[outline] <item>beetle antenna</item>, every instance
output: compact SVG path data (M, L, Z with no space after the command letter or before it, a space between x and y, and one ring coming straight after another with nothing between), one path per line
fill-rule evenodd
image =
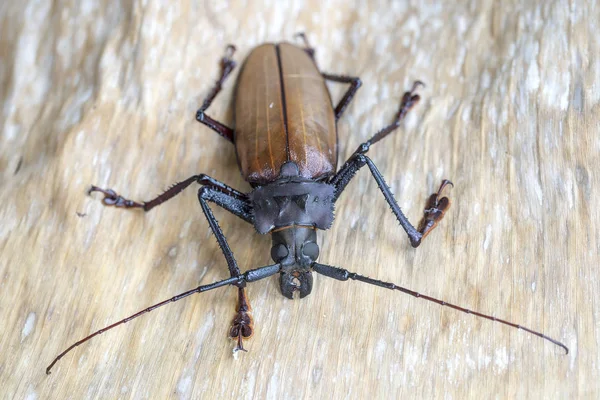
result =
M96 336L101 334L117 326L128 322L144 314L169 303L177 301L196 293L200 293L228 285L238 285L247 282L253 282L270 276L280 271L281 267L279 264L275 264L247 271L243 274L209 284L199 286L196 288L177 295L171 298L158 303L136 313L128 317L103 328L95 332L70 346L56 357L46 369L46 374L49 375L53 367L59 360L73 349Z
M570 351L564 344L541 333L520 325L488 315L467 309L429 296L423 295L417 292L398 286L392 283L377 280L351 272L345 269L317 263L314 263L312 268L315 272L342 281L346 281L349 279L355 280L382 287L393 290L397 290L415 297L430 301L438 304L442 306L447 306L454 309L506 325L525 331L548 341L564 349L566 355Z

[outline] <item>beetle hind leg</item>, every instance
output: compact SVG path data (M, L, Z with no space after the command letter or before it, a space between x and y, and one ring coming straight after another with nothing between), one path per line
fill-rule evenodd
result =
M311 46L309 42L305 33L306 32L299 32L294 35L295 38L300 38L303 42L305 46L304 50L315 62L315 48Z
M237 341L234 351L246 351L243 346L243 341L249 339L253 334L253 318L251 314L251 307L247 297L246 292L244 287L238 287L238 303L236 309L236 315L232 321L232 323L229 334L230 338Z
M210 106L215 98L222 89L222 86L227 78L236 66L236 64L232 57L236 49L232 44L227 46L225 55L220 62L221 73L215 85L205 99L202 105L198 110L196 114L196 120L202 123L212 129L220 135L232 142L233 142L234 130L218 121L215 120L204 113Z

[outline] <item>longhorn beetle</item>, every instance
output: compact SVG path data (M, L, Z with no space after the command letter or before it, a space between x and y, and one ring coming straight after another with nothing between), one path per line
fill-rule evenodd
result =
M407 113L420 99L416 91L422 83L418 80L403 96L393 122L376 133L372 138L361 144L340 169L336 168L338 155L336 122L343 114L361 85L359 77L339 76L320 72L314 58L314 52L303 34L298 34L304 41L304 49L288 43L262 44L249 54L240 72L235 93L235 130L210 117L205 113L237 64L231 59L236 47L229 45L220 63L221 75L197 112L196 119L235 145L239 165L242 175L254 190L245 194L204 174L195 175L175 185L154 199L143 202L128 200L112 190L92 186L89 192L102 192L104 204L124 208L138 208L149 211L177 195L193 183L201 184L197 198L227 262L230 278L200 286L152 306L100 330L75 343L56 357L46 370L48 374L56 362L72 349L97 335L164 305L194 294L230 285L237 287L239 297L229 336L237 342L235 350L244 350L242 342L253 335L253 323L245 284L279 274L280 289L283 295L291 299L297 291L301 299L312 292L312 272L342 281L351 279L401 292L523 330L554 343L569 352L565 345L541 333L513 323L451 304L390 283L374 279L340 268L318 263L317 230L329 230L334 219L333 207L356 172L366 165L395 216L406 233L413 247L418 247L422 241L436 226L450 206L450 200L441 193L453 183L443 179L438 191L430 196L420 224L416 229L404 215L376 166L367 155L370 147L396 130ZM272 242L271 255L275 263L242 273L223 233L209 206L210 201L249 223L261 234L271 234ZM325 81L350 84L338 105L333 106Z

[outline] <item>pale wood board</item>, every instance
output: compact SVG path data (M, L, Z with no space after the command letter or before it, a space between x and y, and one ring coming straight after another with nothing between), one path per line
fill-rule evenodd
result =
M147 398L566 398L599 396L599 222L600 86L599 6L596 1L464 2L364 2L329 1L244 3L196 2L4 1L0 7L0 174L0 398ZM529 334L377 287L316 277L312 295L294 302L281 297L276 277L249 285L257 332L237 361L232 355L233 344L226 336L235 303L235 290L226 288L175 303L103 335L68 354L47 377L44 368L64 347L105 325L184 290L228 276L225 262L202 214L194 188L148 214L106 208L85 193L90 184L111 187L132 198L145 200L177 181L201 171L244 191L250 190L238 172L233 146L194 120L195 111L217 77L217 63L227 43L237 44L237 62L262 41L292 40L297 31L306 31L317 50L317 60L323 71L361 76L364 85L339 123L340 163L363 141L393 117L403 91L417 78L427 83L421 101L396 134L373 147L370 153L411 221L418 222L426 199L444 177L454 180L453 205L438 229L417 250L412 249L367 171L360 171L337 205L334 228L320 234L321 261L389 281L540 330L568 344L570 353ZM251 226L215 207L215 212L244 270L269 263L270 238L255 234ZM231 124L232 78L208 114ZM342 85L331 85L335 99L342 93Z

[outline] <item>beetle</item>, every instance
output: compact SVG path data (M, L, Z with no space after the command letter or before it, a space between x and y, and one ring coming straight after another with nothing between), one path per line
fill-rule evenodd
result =
M262 44L250 53L240 71L235 92L235 129L208 116L206 112L236 65L232 58L236 47L229 45L220 63L220 76L197 112L196 119L234 144L241 173L253 189L248 195L204 174L198 174L176 184L152 200L141 202L126 199L113 190L92 186L89 192L103 193L103 204L127 209L138 208L147 212L174 197L194 183L201 184L197 199L227 262L230 278L200 286L159 303L104 328L75 343L56 357L46 370L48 374L56 362L75 347L104 332L154 309L194 294L229 285L237 286L238 300L229 335L236 343L235 351L245 350L242 343L253 335L253 322L245 284L278 274L281 293L292 300L296 293L302 298L310 294L313 286L312 272L342 281L355 280L401 292L527 331L560 346L568 352L567 347L554 339L516 324L451 304L390 283L374 279L337 267L318 263L317 231L330 229L334 219L334 205L358 170L367 166L389 206L414 247L418 247L426 236L435 228L450 206L450 201L442 192L453 184L448 180L443 180L437 192L430 196L420 224L415 228L404 215L376 166L366 154L371 146L396 130L401 121L420 98L416 91L422 84L419 80L403 96L394 120L357 148L341 168L337 169L337 121L343 114L361 85L360 78L322 73L315 62L314 51L303 34L298 34L304 40L304 48L286 42ZM210 207L209 202L214 203L254 226L258 233L272 235L271 257L274 263L242 273L226 239ZM334 107L325 81L349 84L349 88Z

